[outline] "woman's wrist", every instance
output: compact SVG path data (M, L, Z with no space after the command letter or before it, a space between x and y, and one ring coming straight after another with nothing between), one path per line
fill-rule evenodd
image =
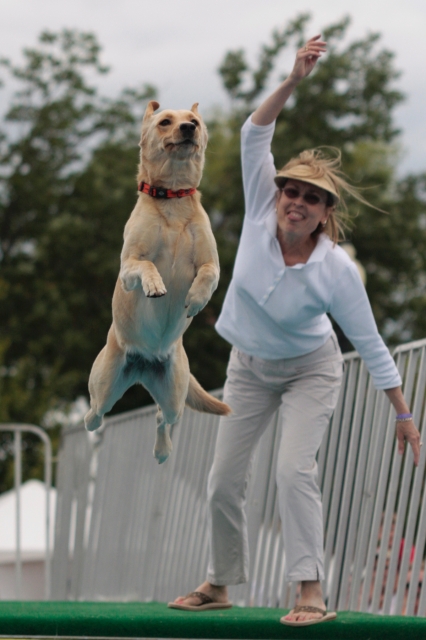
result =
M412 413L407 412L405 413L401 413L396 415L395 421L398 422L407 422L411 421L413 417Z
M396 388L386 389L385 392L391 403L392 404L397 415L410 413L410 410L406 401L403 395L401 387L394 387Z
M291 72L284 82L285 83L293 89L303 80L303 77L294 76Z

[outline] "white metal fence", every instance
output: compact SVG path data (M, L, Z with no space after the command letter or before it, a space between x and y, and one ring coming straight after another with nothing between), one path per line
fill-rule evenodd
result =
M166 464L158 466L152 456L155 433L155 410L154 406L109 418L101 434L90 437L82 427L64 430L59 458L58 501L51 593L55 599L168 600L193 589L205 578L208 548L206 525L206 480L212 460L218 422L216 417L187 410L173 437L173 452ZM329 608L425 616L426 612L426 588L423 583L426 529L425 446L418 469L414 469L410 450L402 457L397 454L394 432L394 413L384 393L376 391L364 366L356 353L345 354L345 375L339 402L319 454L319 482L324 496L326 592ZM258 446L250 485L247 506L251 558L250 583L231 588L231 599L239 605L292 606L297 586L283 583L285 553L281 539L275 481L280 419L277 413ZM404 391L425 442L426 340L397 347L394 354L404 382Z

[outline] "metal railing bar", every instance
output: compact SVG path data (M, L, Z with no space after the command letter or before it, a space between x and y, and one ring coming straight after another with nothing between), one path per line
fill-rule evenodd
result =
M186 491L182 492L183 502L182 506L183 526L177 528L177 519L174 520L177 541L184 552L176 555L180 558L179 570L174 572L176 590L182 578L184 583L189 583L195 568L193 564L193 551L200 529L199 515L201 504L201 498L197 495L201 480L202 468L202 463L205 459L205 443L202 436L206 425L206 416L191 414L188 420L186 429L181 431L181 441L187 454L185 458L186 465L185 474ZM192 435L190 432L192 426Z
M404 477L402 484L404 494L403 498L404 502L404 516L408 504L408 512L407 525L404 537L404 547L399 570L399 577L404 576L408 574L411 552L413 542L416 519L416 515L419 507L419 502L423 473L423 464L420 463L414 474L413 486L410 487L413 474L413 466L412 457L405 461ZM418 354L418 363L413 373L413 381L415 373L417 376L416 387L411 404L411 408L413 415L415 424L419 424L421 430L420 420L426 381L425 352L424 347ZM399 579L396 597L396 611L402 611L403 601L406 589L404 580ZM408 495L411 487L411 496Z
M342 495L350 431L353 408L353 402L345 404L342 418L336 463L333 476L333 487L329 518L327 526L327 535L325 547L325 557L330 561L332 554L336 563L340 567L340 559L342 552L341 548L336 549L336 539L337 535L340 510L342 506ZM334 571L328 594L328 606L333 609L336 607L338 592L339 578L336 570ZM351 367L348 383L347 392L350 398L354 398L356 387L356 383L358 378L359 368ZM331 493L331 486L329 490Z
M22 595L22 572L21 549L21 512L20 489L22 481L22 467L21 444L21 432L14 430L14 455L15 459L14 472L14 485L16 496L16 515L15 519L16 535L16 562L15 564L16 574L15 578L16 582L16 590L17 600L20 600Z
M196 482L198 486L203 488L200 492L200 501L198 507L198 517L197 528L201 535L197 535L194 530L195 538L192 543L193 549L193 572L201 571L203 578L206 572L208 561L208 547L207 506L207 481L210 469L213 459L217 432L219 423L219 419L214 416L206 416L205 428L208 432L208 437L203 439L206 441L205 456L204 460L208 463L199 463L198 468L198 475ZM247 587L244 584L243 588Z
M151 545L149 523L154 516L152 498L154 494L158 473L167 473L167 468L159 470L152 454L153 445L147 450L146 440L143 436L148 424L144 427L143 424L134 426L137 431L139 445L138 456L137 480L138 484L137 498L135 502L137 529L135 540L134 579L135 590L139 593L142 600L148 600L154 598L155 582L154 576L151 583L145 579L146 574L146 565L149 560L148 556L152 553L157 554L159 541L153 548ZM150 421L149 432L153 434L149 437L154 438L156 424L155 413L145 418L146 422Z
M347 571L343 573L342 583L351 582L347 600L344 606L356 611L360 594L364 558L357 562L357 550L360 537L367 535L362 526L363 505L370 496L366 496L365 483L368 467L369 453L371 449L373 437L373 419L377 396L377 392L370 377L367 386L360 444L352 500L352 506L348 526L349 536L346 554Z
M384 613L389 613L394 593L394 586L399 558L399 553L403 532L405 518L405 514L408 498L408 494L413 473L413 463L411 451L406 450L405 454L403 458L398 454L394 437L394 462L397 467L399 473L395 473L392 466L391 472L390 495L398 500L398 504L392 549L388 572L388 578L385 590L383 609ZM404 388L404 395L411 406L415 374L419 353L416 349L416 351L410 351L406 363L406 372ZM402 466L402 478L399 472L400 466ZM396 507L392 507L394 513Z
M373 572L377 549L377 542L382 519L382 507L384 496L382 497L380 491L379 478L382 471L384 444L388 430L389 418L389 402L384 394L378 394L374 415L376 426L372 434L376 436L371 450L371 454L366 467L371 471L367 474L364 494L366 498L363 502L363 511L364 517L361 521L362 530L371 532L368 538L365 534L361 539L358 555L358 562L365 560L365 575L362 589L361 602L361 611L369 611L369 599L370 587L373 577Z
M424 551L426 539L426 496L424 488L423 491L423 499L421 502L421 509L418 527L418 532L416 540L416 551L413 568L414 575L419 575L423 564L424 566ZM423 577L417 614L419 616L426 616L426 581ZM423 437L426 437L426 429L425 425L426 419L425 417L423 427ZM425 456L425 453L423 450L422 454L423 460ZM413 585L410 585L410 589L413 589Z
M413 490L414 499L412 503L408 519L409 525L414 530L417 518L415 511L414 504L417 504L420 509L417 526L417 533L415 541L415 550L412 568L412 575L415 579L411 579L408 594L406 615L414 615L415 604L417 595L418 582L415 578L420 575L422 564L424 560L424 552L426 537L426 502L425 497L424 484L426 461L426 450L421 449L421 454ZM419 425L422 440L426 439L426 410L423 416L422 424ZM426 612L420 614L418 610L417 615L424 615ZM402 562L406 561L404 557Z
M91 524L84 568L82 597L85 599L93 599L95 596L95 582L97 570L97 566L100 556L99 542L101 531L104 530L103 523L107 515L103 508L108 488L107 471L113 453L113 449L110 445L110 439L111 431L104 428L101 434L103 444L99 447L97 472L91 519Z
M55 527L54 548L52 567L52 598L56 600L67 599L68 595L67 591L69 558L70 507L72 501L73 487L74 483L75 451L74 442L81 439L81 435L74 432L65 439L63 431L62 433L58 455L57 476L57 493Z
M399 354L406 352L413 351L424 347L426 343L426 339L422 339L410 342L398 345L391 350L392 355L395 357Z
M388 557L389 542L393 521L396 497L398 486L401 464L401 459L397 452L397 448L395 445L394 422L393 411L389 409L389 414L387 424L384 451L384 456L382 461L378 485L378 492L376 500L376 527L377 525L377 520L382 518L383 505L385 504L385 511L374 587L372 604L373 612L377 612L379 610L384 574ZM398 369L403 373L406 365L406 354L399 353L397 360ZM390 482L388 479L390 473Z
M177 576L182 567L182 550L187 549L182 529L185 529L187 504L189 500L188 495L190 488L185 477L188 463L188 449L183 446L181 451L180 442L188 439L188 446L191 451L194 442L187 438L185 423L185 417L191 422L194 416L184 414L182 421L173 431L173 450L172 457L164 464L168 465L164 469L167 475L168 481L164 485L164 492L161 497L161 506L156 506L163 512L163 518L159 545L167 550L162 554L158 548L159 557L155 592L163 593L165 588L167 594L179 588L179 592L175 597L180 594L184 584L182 579L182 586L177 586ZM176 567L170 565L170 559L173 555L176 560ZM191 437L197 439L198 434L194 432ZM181 553L176 554L174 549L180 548Z
M188 555L186 563L186 571L182 571L185 577L189 582L191 575L197 574L197 567L196 556L199 546L207 542L206 520L207 516L205 490L207 478L207 467L210 467L210 460L207 455L209 441L204 436L203 431L210 428L207 423L211 421L205 416L204 420L199 423L197 437L195 445L194 457L191 476L189 480L190 484L197 488L197 499L192 501L192 505L188 505L186 525L184 535L187 540ZM201 536L200 533L205 529L205 535ZM195 527L190 526L191 521L195 523ZM194 424L196 421L196 415L193 416ZM203 487L202 493L199 487Z
M132 551L132 536L133 530L132 523L140 519L136 513L138 505L136 501L139 477L138 443L139 435L135 419L130 421L124 427L128 432L126 442L122 444L122 449L119 460L115 461L113 469L114 492L115 500L111 495L109 498L112 504L118 499L120 506L120 510L116 515L116 523L115 530L109 532L110 540L110 548L114 555L117 562L111 563L109 579L111 583L110 596L114 597L117 593L127 593L136 598L135 588L131 581L131 567L138 562L139 558L134 557ZM154 439L154 430L150 430L149 435ZM127 478L126 483L122 482L123 477Z
M366 389L368 380L365 365L361 362L351 428L350 439L348 445L347 457L339 520L339 527L337 533L335 554L337 558L341 557L341 574L339 580L339 589L338 608L346 607L349 594L348 587L355 541L356 527L350 527L351 517L357 509L358 504L354 499L354 490L357 477L362 476L365 468L365 462L359 455L362 437L368 433L367 429L361 430L365 406Z

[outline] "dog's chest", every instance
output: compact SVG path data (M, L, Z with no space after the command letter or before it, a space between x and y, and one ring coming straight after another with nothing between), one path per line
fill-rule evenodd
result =
M159 244L157 258L155 262L157 266L162 264L169 267L172 271L183 268L193 267L194 247L194 238L188 225L180 224L176 224L162 229L162 239Z

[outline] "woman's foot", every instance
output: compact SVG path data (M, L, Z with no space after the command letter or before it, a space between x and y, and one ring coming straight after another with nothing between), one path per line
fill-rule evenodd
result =
M323 599L321 585L320 581L302 581L301 586L301 594L298 605L316 607L325 611L326 607ZM320 619L323 617L321 613L316 612L301 611L295 614L293 610L282 618L287 621L296 622L296 621L300 622L309 620Z
M227 586L218 586L210 584L208 581L204 581L193 593L200 592L208 596L214 603L223 604L228 604L228 590ZM201 599L195 595L190 595L186 596L181 596L175 599L174 604L182 604L190 606L197 606L201 604Z

